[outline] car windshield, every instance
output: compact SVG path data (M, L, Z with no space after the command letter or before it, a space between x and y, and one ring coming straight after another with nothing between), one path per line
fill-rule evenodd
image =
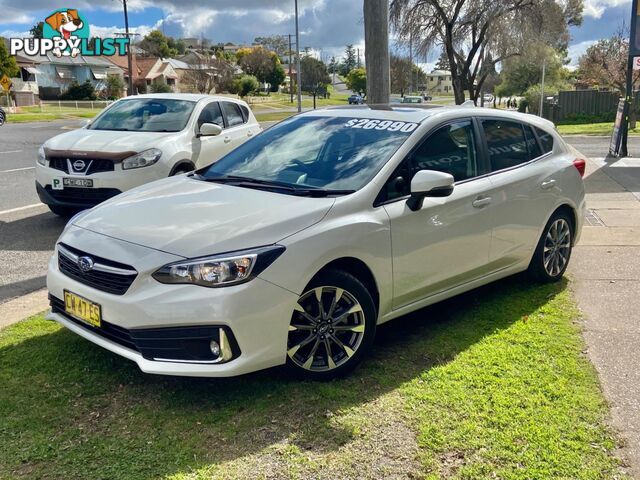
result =
M94 130L161 132L177 132L184 129L195 106L195 102L171 99L141 98L137 99L128 99L117 102L94 121L89 128Z
M299 116L285 121L267 130L252 140L244 144L217 162L198 172L203 179L214 181L220 178L237 177L288 186L349 192L360 189L373 177L414 130L418 127L417 123L401 121L363 118Z

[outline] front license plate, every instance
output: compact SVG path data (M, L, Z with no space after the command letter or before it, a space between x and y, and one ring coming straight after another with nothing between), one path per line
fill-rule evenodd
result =
M97 327L101 327L101 306L82 297L71 292L64 290L65 312L77 319L82 321L92 326Z
M63 178L63 187L72 187L93 188L93 179L77 178Z

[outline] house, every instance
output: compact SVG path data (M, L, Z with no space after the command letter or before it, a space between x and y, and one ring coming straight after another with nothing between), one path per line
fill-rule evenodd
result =
M451 73L443 70L433 70L432 72L426 75L426 91L431 94L449 94L453 93L453 86Z
M37 80L37 76L42 73L38 68L40 61L37 59L31 58L20 55L15 55L16 62L20 70L18 76L11 78L12 85L11 88L15 101L16 106L26 106L35 104L39 94L39 90Z
M88 80L98 92L106 88L106 80L108 75L116 75L123 76L123 70L102 57L82 56L73 57L67 56L57 57L50 53L43 56L29 56L22 57L26 72L30 74L27 79L27 83L36 82L40 99L47 100L57 99L60 94L67 90L73 82L83 83Z

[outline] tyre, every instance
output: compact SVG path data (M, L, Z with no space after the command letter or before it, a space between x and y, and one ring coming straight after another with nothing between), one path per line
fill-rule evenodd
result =
M370 292L359 280L350 274L339 270L329 270L317 276L308 286L298 300L290 321L287 346L287 368L296 376L322 380L326 380L343 376L352 371L369 352L374 339L377 320L376 308Z
M49 205L48 206L51 212L58 216L65 218L69 218L81 211L81 209L69 207L65 207Z
M563 212L557 212L551 218L546 225L540 238L532 259L528 268L528 274L534 281L545 283L555 282L560 280L567 269L572 251L574 230L573 221L567 213Z
M6 119L4 112L1 112L0 110L0 126L2 126L5 122L5 117Z
M175 170L169 175L171 176L175 176L193 171L195 169L190 166L185 164L182 164L175 168Z

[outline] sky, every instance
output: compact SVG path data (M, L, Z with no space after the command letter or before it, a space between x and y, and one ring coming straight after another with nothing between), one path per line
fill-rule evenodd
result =
M173 37L204 37L214 42L251 43L256 36L294 33L294 0L129 0L129 21L132 31L143 35L156 28ZM309 47L325 59L342 56L347 43L364 51L362 0L299 0L300 48ZM91 23L91 35L106 36L125 30L121 0L77 0L63 5L49 0L0 0L0 36L8 37L27 36L32 25L48 16L52 10L63 8L77 8ZM629 22L632 0L585 0L584 21L581 27L571 29L572 38L569 51L570 63L575 66L579 57L595 41L612 35L624 21ZM431 70L440 52L434 51L425 58L418 60L425 69Z

